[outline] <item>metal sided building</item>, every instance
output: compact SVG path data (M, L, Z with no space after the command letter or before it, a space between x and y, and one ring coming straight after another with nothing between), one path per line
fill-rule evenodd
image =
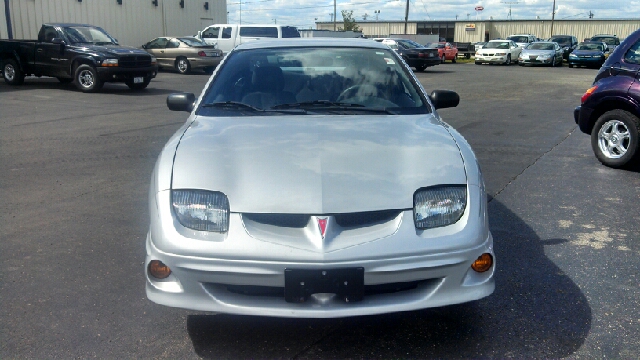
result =
M36 39L41 25L50 22L84 23L102 27L123 45L139 46L158 36L187 36L194 35L208 25L227 22L227 11L226 0L61 0L2 0L0 7L3 11L0 14L0 39Z
M551 37L551 19L545 20L519 20L439 21L407 21L407 34L428 35L436 35L451 42L476 42L499 38L504 38L513 34L531 34L543 39ZM581 20L554 20L553 25L553 35L574 35L581 41L596 34L612 34L617 35L622 39L640 28L640 19L585 19ZM365 37L387 37L394 34L404 34L405 28L405 21L363 21L357 23ZM320 30L333 30L334 22L317 22L316 27ZM340 27L344 24L339 21L336 26Z

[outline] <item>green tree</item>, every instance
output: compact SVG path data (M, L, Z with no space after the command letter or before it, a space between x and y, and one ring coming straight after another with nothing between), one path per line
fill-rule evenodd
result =
M337 28L341 31L356 31L354 32L360 31L360 29L356 22L356 21L353 17L353 10L349 11L345 10L341 10L341 12L343 19L344 28L341 27Z

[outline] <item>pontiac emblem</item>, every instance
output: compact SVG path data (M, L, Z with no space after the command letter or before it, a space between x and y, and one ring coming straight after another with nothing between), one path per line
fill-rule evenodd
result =
M318 218L317 220L319 229L322 237L324 240L326 231L327 226L328 218Z

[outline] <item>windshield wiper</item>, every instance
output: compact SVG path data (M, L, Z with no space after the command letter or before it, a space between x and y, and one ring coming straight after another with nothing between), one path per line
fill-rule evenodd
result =
M276 105L271 109L290 109L294 108L303 109L313 109L336 110L353 110L357 111L380 112L391 114L398 114L386 108L365 107L365 105L353 103L335 102L330 101L326 100L314 100L316 101L311 101L296 103Z
M95 45L115 45L115 43L111 42L94 42Z
M207 107L227 109L234 110L241 109L246 110L250 110L254 112L282 112L286 113L307 114L306 110L302 109L279 109L275 107L271 109L261 109L245 103L233 101L226 101L222 102L218 102L202 104L203 107Z

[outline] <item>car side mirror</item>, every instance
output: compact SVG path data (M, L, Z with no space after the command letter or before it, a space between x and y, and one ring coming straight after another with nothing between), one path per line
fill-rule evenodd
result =
M433 105L437 109L455 107L459 104L460 98L458 94L454 91L448 90L434 90L429 96Z
M64 40L61 38L53 38L51 41L53 44L64 45L66 44Z
M168 96L166 101L169 109L173 111L184 111L190 113L193 109L195 104L196 98L193 93L173 93Z

